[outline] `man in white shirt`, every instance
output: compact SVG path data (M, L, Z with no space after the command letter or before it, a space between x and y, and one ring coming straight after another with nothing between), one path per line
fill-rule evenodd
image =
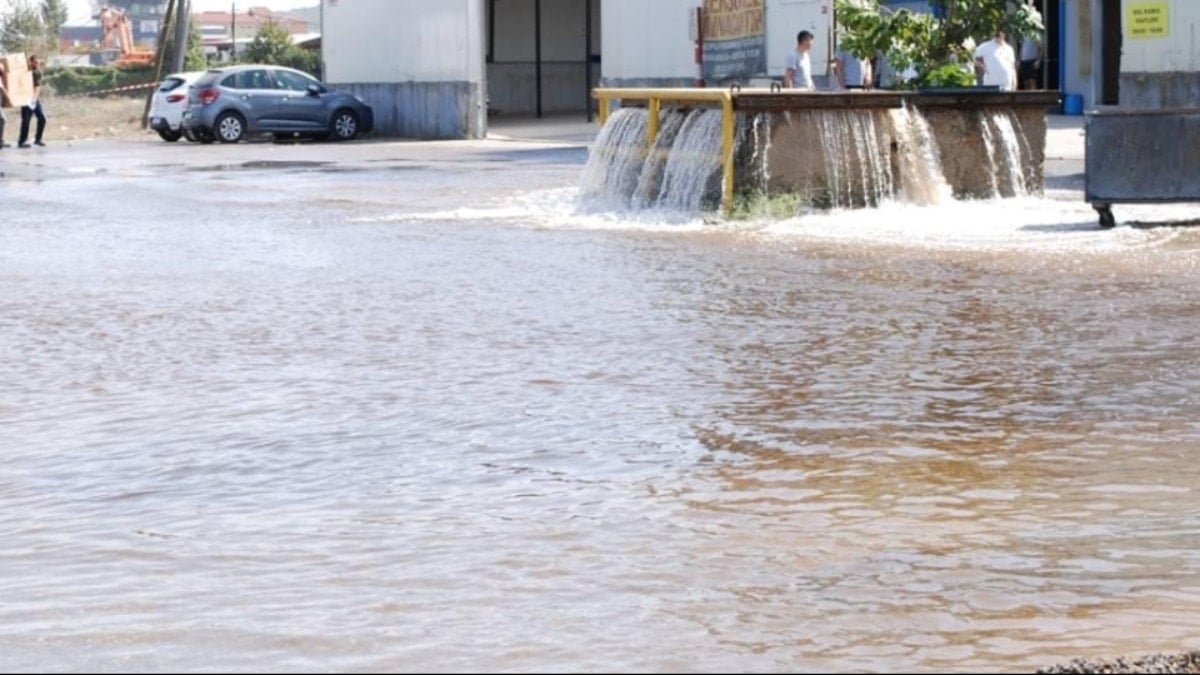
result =
M975 51L975 63L983 69L983 86L998 86L1001 91L1014 91L1017 87L1017 68L1016 55L1011 45L1007 43L1005 30L1001 28L996 31L995 38L980 45Z
M814 38L811 32L802 29L797 36L797 48L788 56L784 76L783 87L807 90L811 91L815 89L812 76L810 53Z

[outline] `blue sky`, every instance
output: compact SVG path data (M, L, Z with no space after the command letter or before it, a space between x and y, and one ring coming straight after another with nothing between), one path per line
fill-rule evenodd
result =
M237 0L236 4L240 12L251 6L264 6L277 11L286 10L298 7L316 7L319 0ZM69 0L70 17L69 23L73 24L88 23L91 15L91 3L87 0ZM192 0L192 8L194 12L205 11L228 11L231 6L231 0ZM0 0L0 4L6 4L6 0Z

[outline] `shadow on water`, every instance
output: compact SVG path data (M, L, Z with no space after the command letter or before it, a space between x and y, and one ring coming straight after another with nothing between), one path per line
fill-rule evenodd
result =
M540 148L497 151L491 151L487 153L485 161L496 163L506 163L519 162L528 163L572 165L585 165L588 158L588 150L586 145L552 148Z

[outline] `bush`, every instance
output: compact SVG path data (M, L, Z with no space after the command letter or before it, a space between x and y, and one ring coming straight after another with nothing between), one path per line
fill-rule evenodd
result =
M953 88L974 87L976 83L976 78L973 72L965 68L961 63L947 63L921 74L918 83L919 87L948 87Z
M84 95L125 86L155 82L153 67L143 66L121 68L111 67L90 67L78 66L60 68L45 72L44 83L52 92L61 95ZM145 96L147 89L139 89L120 93L120 95L136 98Z

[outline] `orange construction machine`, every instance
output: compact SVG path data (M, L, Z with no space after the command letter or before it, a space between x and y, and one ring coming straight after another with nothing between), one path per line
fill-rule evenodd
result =
M99 15L102 31L101 48L119 50L119 55L112 63L118 66L141 65L154 64L156 57L156 52L137 49L134 43L132 27L129 18L123 10L109 6L105 6L100 9Z

